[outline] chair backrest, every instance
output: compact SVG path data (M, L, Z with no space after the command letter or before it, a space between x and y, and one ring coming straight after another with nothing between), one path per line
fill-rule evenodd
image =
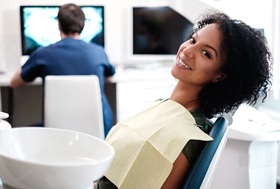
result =
M101 97L99 81L98 77L94 75L67 75L63 76L46 76L45 80L44 101L44 123L45 127L50 127L73 130L85 133L104 139L104 130L103 117Z
M232 124L231 123L230 117L224 118L226 117L218 117L213 124L209 134L214 140L207 143L189 172L182 189L203 189L210 188L211 183L214 173L223 150L224 149L227 138L228 125Z

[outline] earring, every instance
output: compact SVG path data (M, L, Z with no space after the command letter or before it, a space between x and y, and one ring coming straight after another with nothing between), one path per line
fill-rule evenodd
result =
M222 76L219 76L219 77L212 81L212 83L216 83L222 80Z
M226 77L226 75L222 74L220 76L219 74L219 78L218 76L214 81L211 82L214 83L219 82L224 80Z

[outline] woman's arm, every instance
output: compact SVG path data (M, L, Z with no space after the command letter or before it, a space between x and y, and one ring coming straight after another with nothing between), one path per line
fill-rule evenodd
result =
M162 186L161 189L177 189L181 188L184 180L189 170L190 166L188 161L183 153L180 153L178 157L175 161L173 165L173 167L170 174Z

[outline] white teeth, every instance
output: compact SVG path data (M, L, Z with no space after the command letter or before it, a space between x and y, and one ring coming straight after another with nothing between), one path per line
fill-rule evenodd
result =
M190 70L192 69L187 65L182 62L182 60L180 60L179 63L187 69Z

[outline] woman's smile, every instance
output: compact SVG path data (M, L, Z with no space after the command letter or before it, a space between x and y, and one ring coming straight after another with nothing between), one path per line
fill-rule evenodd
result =
M192 70L192 68L188 65L186 60L181 58L179 55L177 58L177 62L176 63L179 68L187 69L188 70Z
M191 70L191 68L186 64L182 62L182 59L179 59L179 67L183 66L185 68L189 70Z

